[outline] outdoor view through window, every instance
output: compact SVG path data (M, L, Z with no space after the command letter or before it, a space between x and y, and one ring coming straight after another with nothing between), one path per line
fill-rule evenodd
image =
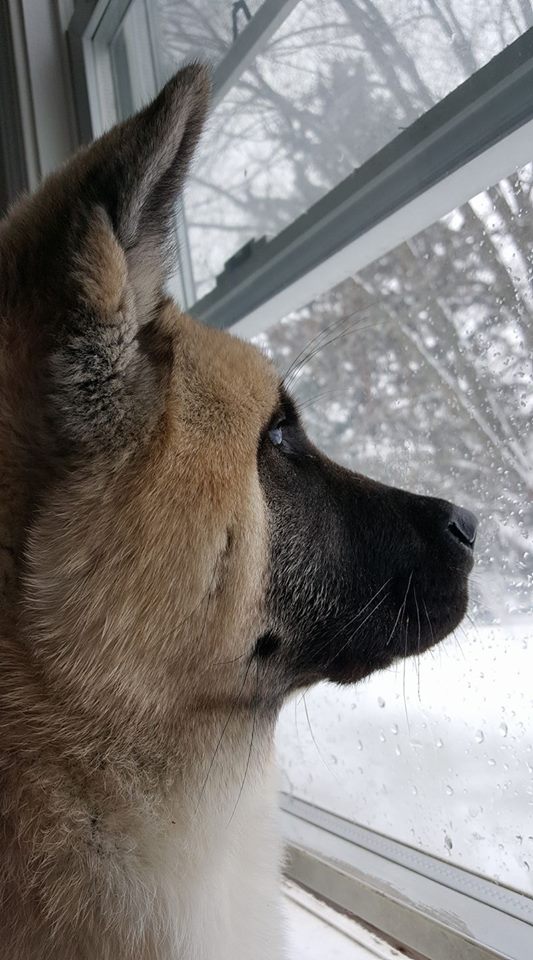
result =
M482 194L295 315L284 320L262 338L283 370L307 338L325 331L314 357L303 366L295 388L310 433L332 456L387 483L457 501L474 510L481 520L469 618L450 640L423 657L376 676L354 690L322 686L309 692L283 714L279 735L285 789L348 818L527 892L533 893L533 673L532 557L529 537L533 520L531 479L533 391L532 313L533 169L531 165ZM331 318L344 318L328 335Z
M297 698L283 713L278 740L285 790L351 820L532 896L533 889L533 635L531 530L533 526L533 165L511 169L499 184L479 183L477 196L260 335L258 341L271 352L283 373L312 337L318 336L312 357L300 368L293 387L312 438L337 460L388 483L453 500L477 512L481 522L469 617L450 639L432 652L374 677L354 689L322 685ZM533 7L522 0L302 0L288 5L291 11L215 108L186 198L185 209L196 300L213 288L226 260L249 239L275 235L357 167L533 25ZM159 0L153 6L160 77L195 55L220 62L233 42L231 5ZM261 4L248 4L251 15Z

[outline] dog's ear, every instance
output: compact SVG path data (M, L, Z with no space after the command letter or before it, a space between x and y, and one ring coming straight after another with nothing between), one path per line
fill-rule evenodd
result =
M169 229L174 205L203 126L209 93L209 77L206 68L199 65L190 65L178 72L166 85L153 102L96 142L91 149L88 176L85 186L90 200L103 206L109 216L118 239L125 250L129 250L147 235L157 244L165 237Z
M52 356L50 393L55 421L67 446L113 448L146 429L146 416L149 411L153 419L161 405L161 383L168 371L172 353L172 338L167 320L169 311L162 307L164 283L173 230L175 204L205 117L210 85L208 71L197 64L182 69L146 108L105 135L77 157L54 182L69 228L65 254L66 294L60 298L67 306Z
M137 114L107 133L89 149L85 174L82 181L82 199L86 210L101 205L109 218L116 238L127 257L132 283L140 288L136 291L149 306L148 285L153 296L165 273L173 250L175 204L183 185L192 155L200 136L207 108L210 86L209 73L204 66L193 64L182 69L165 86L155 100Z

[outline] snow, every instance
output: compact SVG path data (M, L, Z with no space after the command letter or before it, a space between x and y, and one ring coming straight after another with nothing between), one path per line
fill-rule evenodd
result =
M297 698L284 709L278 729L278 747L284 790L346 818L532 896L533 887L533 620L525 618L503 626L467 628L458 640L451 638L420 659L419 672L415 660L396 666L373 676L355 688L322 684Z

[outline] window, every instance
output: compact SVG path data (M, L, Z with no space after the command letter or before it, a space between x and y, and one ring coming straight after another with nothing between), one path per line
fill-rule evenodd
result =
M186 214L198 298L212 288L226 261L251 237L274 236L332 188L519 35L510 10L503 11L497 24L488 5L456 4L454 29L439 3L414 4L411 0L379 0L373 3L355 3L350 0L304 1L285 5L284 18L275 31L262 38L253 58L243 63L225 97L217 98L191 189L187 194ZM195 0L195 15L180 23L180 5L161 2L155 6L165 70L172 70L192 53L206 57L199 35L212 7L206 0ZM224 35L222 24L212 26L212 33Z
M256 338L285 370L297 358L292 384L311 434L333 457L389 483L453 499L478 512L482 524L469 620L441 647L349 690L322 685L297 698L282 714L278 737L283 789L281 804L290 851L289 875L430 959L495 957L530 958L533 939L533 704L532 511L533 315L533 6L522 0L326 0L266 0L212 5L208 0L111 0L77 5L70 31L70 46L83 54L84 71L75 81L80 129L89 137L143 104L181 63L198 55L213 61L215 110L176 225L181 240L174 289L196 316Z
M385 482L463 503L479 515L481 522L469 620L431 654L379 674L355 689L320 685L285 710L279 733L285 788L294 795L530 895L533 843L526 828L533 812L533 736L527 722L533 703L529 678L533 640L531 609L531 545L527 538L533 519L528 499L533 403L533 373L530 320L533 301L530 285L533 246L532 165L528 164L506 180L482 193L261 336L283 369L304 343L319 335L310 359L305 356L293 386L311 433L330 455ZM420 618L428 616L421 603Z

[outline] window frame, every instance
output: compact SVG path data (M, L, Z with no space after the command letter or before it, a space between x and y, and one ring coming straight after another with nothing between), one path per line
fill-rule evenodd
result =
M533 81L533 31L532 27L379 151L271 240L252 238L228 262L214 289L193 303L194 280L187 242L185 246L186 262L182 265L184 302L192 314L212 326L232 328L238 334L250 338L372 262L468 200L487 184L497 182L530 160L533 137L533 103L530 92ZM97 73L109 55L108 48L134 0L78 0L68 33L72 62L77 65L73 77L82 138L91 139L105 129L98 97ZM213 75L213 102L215 106L250 63L259 48L293 10L298 0L266 0L237 37ZM180 241L184 240L185 226L182 221Z
M533 74L533 32L532 28L355 172L273 240L263 244L251 242L230 264L214 290L191 307L191 312L208 323L251 337L348 275L380 257L483 189L532 159L533 103L530 93ZM533 900L343 819L299 799L280 794L281 820L288 852L287 877L384 932L398 942L432 960L489 960L493 958L529 960L533 935ZM30 63L27 111L23 121L30 185L68 155L74 142L88 142L103 131L106 124L98 94L98 71L109 70L109 46L132 2L126 0L57 0L58 23L65 25L78 134L69 141L69 102L63 90L58 102L59 141L50 144L51 134L38 126L37 60ZM292 10L298 0L266 0L237 38L213 76L215 103L245 69L259 46ZM48 16L45 33L28 12L38 6L31 0L9 0L20 53L19 94L23 86L23 59L30 60L29 52L54 48L63 59L63 34L55 34ZM187 291L187 264L180 263L182 297L190 303L191 288ZM422 182L412 175L427 161L427 172ZM407 172L410 178L400 191L392 188ZM59 93L60 67L52 77ZM288 272L280 272L281 263L288 262Z
M394 940L432 960L488 960L493 957L511 960L529 960L533 938L533 900L508 888L367 828L362 827L317 806L282 792L280 796L280 807L287 854L286 874L288 878L341 909L362 919Z

